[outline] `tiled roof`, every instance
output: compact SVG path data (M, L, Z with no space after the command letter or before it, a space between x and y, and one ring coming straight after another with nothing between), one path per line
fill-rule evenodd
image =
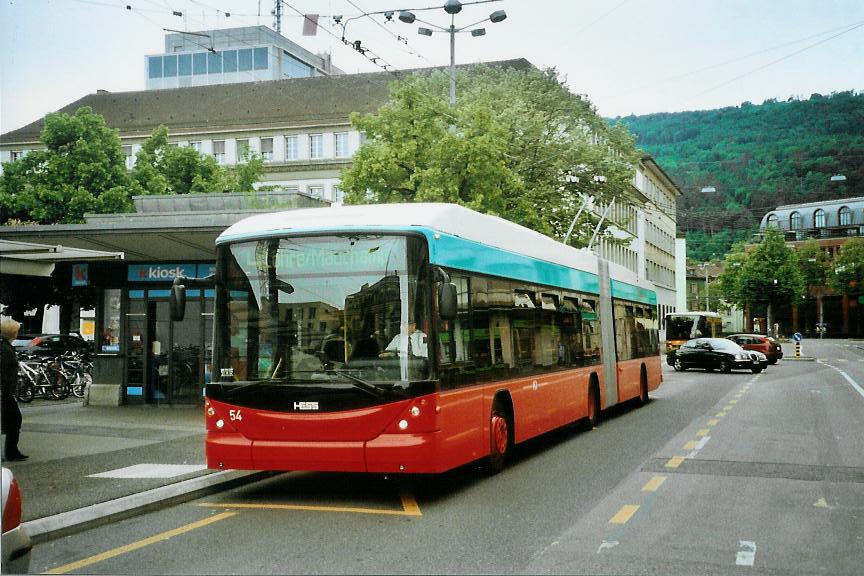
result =
M427 68L394 72L381 72L216 85L171 89L113 93L103 92L88 95L58 110L72 115L79 107L88 106L105 117L107 124L125 136L148 135L160 124L164 124L170 132L230 130L276 126L347 122L350 112L368 113L376 111L388 98L391 83L409 74L431 70ZM38 141L43 125L42 119L0 136L0 145ZM534 67L526 59L491 62L486 65L525 69Z

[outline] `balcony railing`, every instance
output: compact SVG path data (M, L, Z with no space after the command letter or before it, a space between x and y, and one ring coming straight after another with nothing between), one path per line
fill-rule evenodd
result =
M805 241L809 239L821 239L842 238L864 236L864 223L854 223L848 225L813 228L809 228L789 229L788 226L780 226L774 227L782 232L786 241ZM760 241L764 235L764 229L761 229L759 233L754 234L754 241Z

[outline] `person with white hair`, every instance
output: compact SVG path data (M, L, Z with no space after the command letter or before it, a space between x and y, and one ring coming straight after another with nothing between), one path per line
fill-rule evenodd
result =
M18 444L22 419L21 413L16 400L16 393L18 374L18 361L12 342L17 336L21 325L13 319L3 319L0 323L0 391L0 409L2 409L0 425L5 436L5 446L3 460L14 461L21 461L29 458L18 450Z

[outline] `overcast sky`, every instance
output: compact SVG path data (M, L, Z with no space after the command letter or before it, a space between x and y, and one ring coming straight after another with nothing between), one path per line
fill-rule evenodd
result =
M573 92L586 94L604 116L714 108L789 97L848 90L864 90L864 0L500 0L465 6L456 19L456 27L469 25L496 10L506 10L508 18L499 24L485 23L486 36L456 35L456 63L525 58L539 67L555 67L565 76ZM143 90L145 79L145 55L164 52L164 28L189 31L263 24L273 27L273 0L0 0L0 133L15 129L98 89L113 91ZM341 42L342 28L333 25L332 15L342 15L344 20L367 12L441 6L445 0L285 0L282 34L312 52L331 52L334 64L349 73L381 70ZM417 27L377 15L350 21L345 34L349 40L359 40L393 69L449 64L448 35L418 36ZM440 26L449 26L449 18L441 8L416 12L417 16ZM303 19L299 14L320 14L320 27L316 36L302 36Z

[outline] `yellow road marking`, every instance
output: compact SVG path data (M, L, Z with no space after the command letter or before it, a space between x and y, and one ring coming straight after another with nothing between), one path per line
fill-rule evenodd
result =
M415 498L410 494L404 491L400 496L402 501L403 509L406 515L418 516L422 516L421 512Z
M640 507L637 505L625 505L610 519L609 523L616 524L625 524L636 512Z
M734 406L730 401L730 404L727 404L724 408L725 411L731 411Z
M702 437L707 436L710 432L711 431L707 428L703 428L703 429L698 430L696 434L698 437Z
M714 416L717 418L721 418L725 416L726 414L726 412L719 412Z
M99 562L157 543L230 517L235 516L238 512L223 512L196 522L191 523L117 548L71 563L49 570L45 574L63 574L86 567Z
M711 419L707 421L707 425L710 426L714 426L719 423L719 420L717 419Z
M735 398L739 398L743 397L744 393L745 392L740 392L734 395Z
M670 468L678 468L682 464L685 459L684 457L677 456L669 459L665 465L665 467Z
M647 482L642 488L642 492L655 492L663 483L667 478L664 476L657 475Z
M733 399L729 401L729 405L733 405L737 404L738 400L737 399Z
M683 447L684 450L694 450L697 448L698 442L694 440L695 441L688 441Z
M401 498L403 509L399 510L336 506L323 506L288 504L261 504L239 503L201 503L197 506L212 508L245 509L279 510L307 511L387 515L404 516L423 516L416 501L410 494L402 493Z

